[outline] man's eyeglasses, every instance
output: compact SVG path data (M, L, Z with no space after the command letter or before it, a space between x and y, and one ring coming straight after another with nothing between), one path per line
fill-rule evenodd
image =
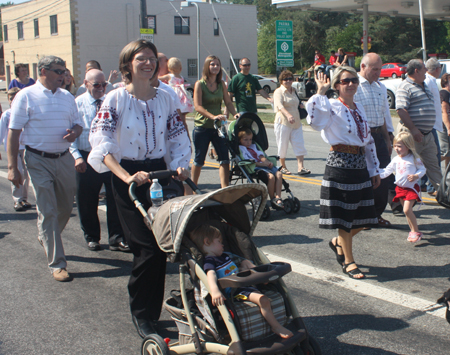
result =
M135 57L135 60L140 63L146 63L148 61L153 64L156 64L158 61L159 60L155 57Z
M287 77L289 78L285 78L282 80L287 81L292 81L295 79L292 77Z
M252 65L250 64L241 64L241 66L246 67L248 67Z
M359 79L357 78L347 78L345 79L341 79L339 83L343 85L349 85L351 83L357 85L355 84L359 84Z
M64 69L45 69L51 71L57 74L57 75L61 75L65 74L67 70L66 69L62 70Z
M105 88L107 86L107 82L97 83L88 82L96 89Z

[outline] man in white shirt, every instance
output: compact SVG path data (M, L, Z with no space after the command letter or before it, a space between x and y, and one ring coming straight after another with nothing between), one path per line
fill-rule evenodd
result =
M371 134L375 142L377 157L380 164L380 168L384 168L389 164L392 151L392 144L389 136L389 132L393 132L392 120L387 99L387 91L384 85L378 80L381 72L382 60L376 53L367 53L361 61L359 77L360 82L354 101L363 105L369 125L371 129ZM388 202L388 195L390 186L394 183L392 177L382 180L374 195L375 205L377 213L379 227L390 227L391 223L383 218L382 215Z
M18 169L17 161L19 142L25 145L25 161L36 197L36 203L38 215L38 238L46 253L49 267L56 281L68 281L72 279L66 269L67 265L62 242L61 234L70 217L75 193L75 175L73 158L69 153L70 144L82 133L82 124L78 117L75 101L72 95L68 91L60 89L66 70L65 63L61 58L53 56L47 56L40 59L38 65L39 79L35 85L23 89L17 94L11 110L10 132L8 138L8 179L18 187L22 182L22 178Z
M79 118L83 123L83 133L71 144L70 151L75 161L76 179L77 188L76 199L81 228L89 250L96 251L101 249L99 244L101 235L100 223L98 217L98 211L99 193L103 184L105 184L107 211L107 223L109 239L109 249L115 251L129 252L130 250L128 245L124 239L123 231L120 223L112 190L111 172L97 173L87 162L88 155L91 150L91 146L89 142L89 135L91 124L102 104L105 94L105 88L107 84L104 73L96 69L92 69L86 73L84 84L87 90L85 93L76 98Z
M433 96L434 106L435 106L436 120L435 124L432 130L433 137L434 137L437 148L437 157L439 166L441 166L441 155L440 144L438 136L437 131L443 132L443 124L441 104L439 89L435 80L440 77L441 71L441 65L435 58L431 58L424 64L427 69L426 77L424 82L429 88ZM437 195L435 189L430 182L426 187L428 193L433 196ZM423 188L428 179L426 175L422 180L421 184Z

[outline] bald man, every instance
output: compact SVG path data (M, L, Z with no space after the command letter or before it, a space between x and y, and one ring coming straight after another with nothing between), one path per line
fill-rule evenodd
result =
M375 53L367 53L361 61L359 77L360 82L354 101L363 105L369 125L371 129L371 134L375 142L378 159L380 163L380 168L384 168L389 164L392 151L392 144L389 133L394 131L387 98L387 89L379 80L382 64L381 58ZM391 223L383 218L382 215L388 202L388 197L389 189L392 188L393 181L392 177L383 179L374 196L376 212L377 210L378 223L380 227L390 227Z
M91 69L86 73L84 84L87 90L85 93L76 98L79 117L84 124L83 132L71 146L70 151L75 161L76 179L77 190L76 195L76 199L81 228L89 250L96 251L101 249L99 242L101 238L100 227L98 216L98 209L99 193L103 184L105 185L107 210L107 223L109 239L109 249L115 251L129 252L130 250L124 239L123 232L119 220L111 186L111 172L101 173L97 173L87 162L87 158L91 150L91 146L89 142L89 133L92 122L101 106L105 96L105 89L107 85L104 73L97 69Z

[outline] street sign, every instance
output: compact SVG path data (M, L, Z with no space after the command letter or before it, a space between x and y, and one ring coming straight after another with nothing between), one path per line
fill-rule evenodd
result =
M367 45L367 49L370 50L371 48L371 43L368 43ZM364 49L364 44L361 44L361 49Z
M368 43L371 43L372 40L370 36L368 38L367 36ZM364 37L361 37L361 43L364 43Z
M293 42L293 26L292 21L285 21L278 20L276 23L276 45L277 67L294 67Z
M154 29L142 28L140 29L140 33L141 39L143 39L149 41L153 43L154 41Z

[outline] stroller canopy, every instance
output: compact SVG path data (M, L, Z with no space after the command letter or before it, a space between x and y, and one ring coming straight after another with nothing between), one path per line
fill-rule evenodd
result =
M162 205L154 217L152 224L152 231L161 250L167 253L179 254L181 244L185 231L190 219L195 212L202 208L207 208L211 209L233 226L237 228L241 231L251 236L263 212L267 197L267 190L264 185L256 184L245 184L239 185L231 186L201 195L183 196L174 198L169 200ZM256 198L262 198L251 224L246 204Z

